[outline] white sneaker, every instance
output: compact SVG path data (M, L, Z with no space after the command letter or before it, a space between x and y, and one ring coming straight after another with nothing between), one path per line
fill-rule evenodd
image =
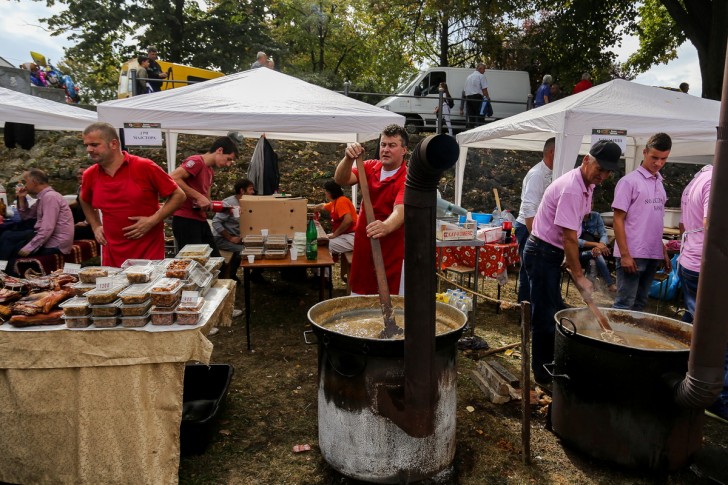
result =
M235 308L232 313L232 317L235 318L239 317L243 314L243 310L239 309Z
M216 335L219 331L219 328L215 327L213 327L208 334L208 336L212 336Z

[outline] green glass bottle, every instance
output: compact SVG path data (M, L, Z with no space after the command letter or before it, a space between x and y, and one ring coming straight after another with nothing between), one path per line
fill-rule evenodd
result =
M318 251L317 236L317 230L314 223L313 214L308 214L308 220L306 234L306 256L307 260L316 260Z

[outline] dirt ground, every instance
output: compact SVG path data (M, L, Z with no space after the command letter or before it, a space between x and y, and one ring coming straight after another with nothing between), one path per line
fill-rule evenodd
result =
M311 277L287 278L275 272L266 272L264 283L252 283L252 351L246 350L244 317L236 319L233 326L221 328L218 334L209 338L214 343L213 362L233 364L235 370L226 405L219 418L213 438L205 454L182 458L179 477L182 484L350 484L362 483L342 476L326 463L318 448L317 415L317 347L304 342L303 332L310 328L305 314L318 298L317 280ZM554 434L546 429L545 407L532 406L531 437L531 465L522 464L520 401L499 405L489 403L470 376L482 351L458 351L457 449L451 473L436 482L458 484L690 484L715 483L699 477L690 468L668 475L657 476L643 472L622 470L608 464L595 462L578 451L565 447ZM481 302L475 320L475 332L493 348L520 341L518 307L496 313L494 304ZM707 418L704 430L704 447L718 455L723 464L728 463L728 424ZM520 366L519 352L508 356L501 352L494 357L517 373ZM514 300L514 277L512 273L502 298ZM334 271L334 296L343 296L346 290ZM496 283L488 279L481 287L481 292L494 296ZM297 444L311 444L311 452L293 453L292 447ZM581 306L573 286L566 300L572 305ZM608 295L602 293L598 303L603 306L611 304ZM662 306L661 314L670 314L675 308ZM237 295L242 307L243 296L240 287Z

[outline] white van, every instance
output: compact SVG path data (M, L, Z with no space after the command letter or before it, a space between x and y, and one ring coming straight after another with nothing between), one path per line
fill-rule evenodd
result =
M436 127L436 118L435 109L438 105L439 89L440 82L446 82L451 95L456 101L451 113L451 122L454 130L464 130L466 121L465 116L460 115L461 100L457 98L462 98L466 79L476 69L465 68L438 67L417 73L399 87L396 95L388 97L379 102L377 106L402 115L406 117L406 128L411 133L422 131L434 131ZM531 91L528 73L524 71L485 70L494 117L487 118L486 122L504 118L525 111L527 107L528 97Z

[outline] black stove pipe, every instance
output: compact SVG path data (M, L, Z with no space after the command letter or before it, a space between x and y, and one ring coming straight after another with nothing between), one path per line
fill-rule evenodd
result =
M728 55L725 63L720 117L717 129L717 138L708 217L708 228L706 229L697 295L697 302L687 375L677 383L675 397L677 403L683 407L703 408L711 405L717 398L722 389L724 380L724 363L728 333L728 324L725 313L725 276L728 272L728 214L722 209L728 205L728 193L725 189L728 185Z
M408 167L404 200L405 256L405 328L404 351L405 381L404 398L406 411L411 417L408 432L415 436L430 436L434 431L434 413L438 398L437 394L438 384L435 369L436 304L435 295L437 286L436 267L436 234L435 219L437 208L437 187L443 172L456 164L460 149L455 139L447 135L428 136L416 146Z

